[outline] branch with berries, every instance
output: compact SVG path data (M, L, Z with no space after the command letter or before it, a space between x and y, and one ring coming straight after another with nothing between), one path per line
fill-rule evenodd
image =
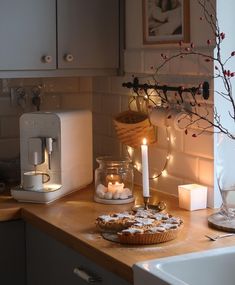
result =
M231 106L229 113L229 115L234 122L235 120L235 102L232 93L232 85L231 81L234 76L235 78L235 72L230 70L226 67L229 62L235 55L235 51L232 51L224 60L222 54L222 45L224 40L226 40L226 36L224 32L220 31L220 28L216 14L216 10L211 0L197 0L203 11L203 16L199 19L208 24L214 36L214 39L207 39L206 44L210 52L214 48L214 53L204 53L195 48L195 43L186 44L181 41L179 43L179 51L169 57L163 53L161 54L162 62L160 65L154 68L154 73L152 78L157 86L158 82L158 77L161 70L166 64L178 58L182 59L191 56L197 56L202 58L207 63L213 63L215 71L211 78L222 80L224 91L215 91L215 96L220 96L228 102ZM180 96L180 93L175 94L175 100L169 100L166 94L162 94L158 93L158 95L161 99L163 105L167 105L167 107L173 107L177 106L188 115L183 119L189 122L184 126L186 135L188 133L188 129L195 127L199 130L192 135L196 137L209 129L213 129L213 131L223 133L232 139L235 139L235 137L221 122L221 118L214 106L213 109L213 118L210 118L208 108L210 108L206 103L202 104L196 100L195 94L191 94L187 97Z

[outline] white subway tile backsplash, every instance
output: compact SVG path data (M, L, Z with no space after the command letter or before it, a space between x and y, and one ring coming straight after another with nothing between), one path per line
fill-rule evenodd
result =
M93 132L93 153L94 157L97 157L101 155L101 151L102 141L103 135L97 134Z
M13 117L7 116L9 117L1 117L0 119L1 129L0 127L1 133L1 138L14 138L19 137L19 117Z
M121 100L120 96L117 95L119 94L104 94L101 98L102 101L101 106L101 113L104 114L111 115L115 115L119 113L121 109Z
M207 132L204 133L195 138L191 136L196 132L192 130L189 130L187 135L184 135L184 152L191 155L201 157L213 159L213 133Z
M4 79L0 80L0 87L1 93L0 91L0 96L4 96L6 94L8 95L10 93L9 80L7 79Z
M182 152L172 152L171 154L171 158L168 164L167 170L171 175L182 178L186 178L194 180L198 180L198 158L196 157L190 156Z
M169 61L169 67L170 73L175 74L180 74L197 75L199 72L199 59L197 55L186 55L182 58L179 56ZM173 55L178 54L178 52L174 53L172 53L168 56L170 57L175 56Z
M111 91L111 77L94 77L93 80L93 92L96 93L96 92L103 93L110 93Z
M104 135L105 136L109 136L111 131L110 132L111 126L111 124L109 116L105 115L106 114L101 114L93 113L93 132L96 134Z
M169 56L169 52L164 50L160 50L154 51L145 50L144 53L144 72L148 74L154 74L156 70L156 66L157 67L163 66L159 69L158 73L161 74L168 74L169 72L169 64L168 62L164 63L165 60L163 59L162 54L163 54L168 57Z
M206 50L202 50L202 53L209 56L208 58L203 56L200 56L199 59L199 67L200 65L199 73L200 75L204 75L208 76L209 75L213 76L214 72L214 63L211 59L209 62L207 61L211 55L213 58L213 49L211 49L211 51Z
M44 78L43 81L43 86L46 93L78 93L79 91L79 79L76 77L69 77L67 78Z
M143 53L138 50L126 50L124 54L124 60L125 72L128 73L143 73Z
M90 77L80 77L79 79L78 77L79 83L79 91L82 92L87 92L92 93L92 78Z
M10 94L9 96L0 98L0 115L3 116L18 116L23 113L23 111L21 107L16 105L13 106L10 101Z
M73 109L91 109L92 103L92 98L91 93L70 93L66 94L61 94L61 108L64 109L70 110Z
M161 175L158 179L150 181L150 186L155 189L160 191L165 192L169 194L177 196L178 194L178 185L181 185L183 181L182 179L177 177L178 176L167 175L166 177L162 176Z
M121 101L121 112L124 111L129 110L129 108L130 96L128 95L123 95L120 97Z
M128 94L130 93L130 89L127 88L122 86L123 83L129 82L133 80L133 78L131 74L127 74L126 76L112 77L111 78L111 92L113 93L117 93L121 95L122 94Z
M202 184L213 186L214 180L214 170L213 159L209 160L200 158L199 161L199 182Z
M19 147L19 139L15 138L10 138L8 139L0 139L0 159L9 159L19 157L20 152Z
M169 127L169 131L170 143L170 147L172 151L183 152L184 140L185 133L182 131L175 130L174 128Z
M115 138L103 136L102 139L101 150L101 154L104 155L116 156L117 158L120 154L120 144Z
M103 93L101 93L95 92L97 93L93 93L92 96L92 111L95 113L101 113L102 111L102 99Z
M153 145L150 145L148 149L149 155L149 165L150 171L151 176L162 171L164 166L165 165L168 154L168 150L159 148Z
M61 108L61 94L53 93L44 93L41 97L41 107L40 105L41 110L45 111L46 110L57 110Z

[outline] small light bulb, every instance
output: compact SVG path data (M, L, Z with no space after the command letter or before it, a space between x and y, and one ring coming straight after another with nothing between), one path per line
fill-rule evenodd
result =
M140 171L142 167L140 163L138 162L136 162L136 168L139 172Z
M128 146L127 149L128 152L130 156L133 156L134 150L132 147Z
M162 176L165 177L167 177L168 174L166 170L163 170L162 172Z

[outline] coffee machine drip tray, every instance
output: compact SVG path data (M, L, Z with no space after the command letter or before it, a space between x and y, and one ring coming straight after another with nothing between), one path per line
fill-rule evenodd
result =
M57 191L61 189L62 185L56 184L58 185L52 185L54 186L49 185L43 189L36 191L31 190L27 190L22 187L22 185L19 185L11 189L11 194L13 198L20 202L26 202L43 203L47 203L45 204L52 202L57 199L61 197L61 191Z

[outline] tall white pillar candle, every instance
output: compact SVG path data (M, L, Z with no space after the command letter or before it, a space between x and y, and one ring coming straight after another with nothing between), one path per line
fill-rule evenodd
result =
M150 196L149 191L149 177L148 160L148 148L146 139L143 139L143 144L141 146L142 164L142 177L143 191L143 195L144 197L148 197Z

